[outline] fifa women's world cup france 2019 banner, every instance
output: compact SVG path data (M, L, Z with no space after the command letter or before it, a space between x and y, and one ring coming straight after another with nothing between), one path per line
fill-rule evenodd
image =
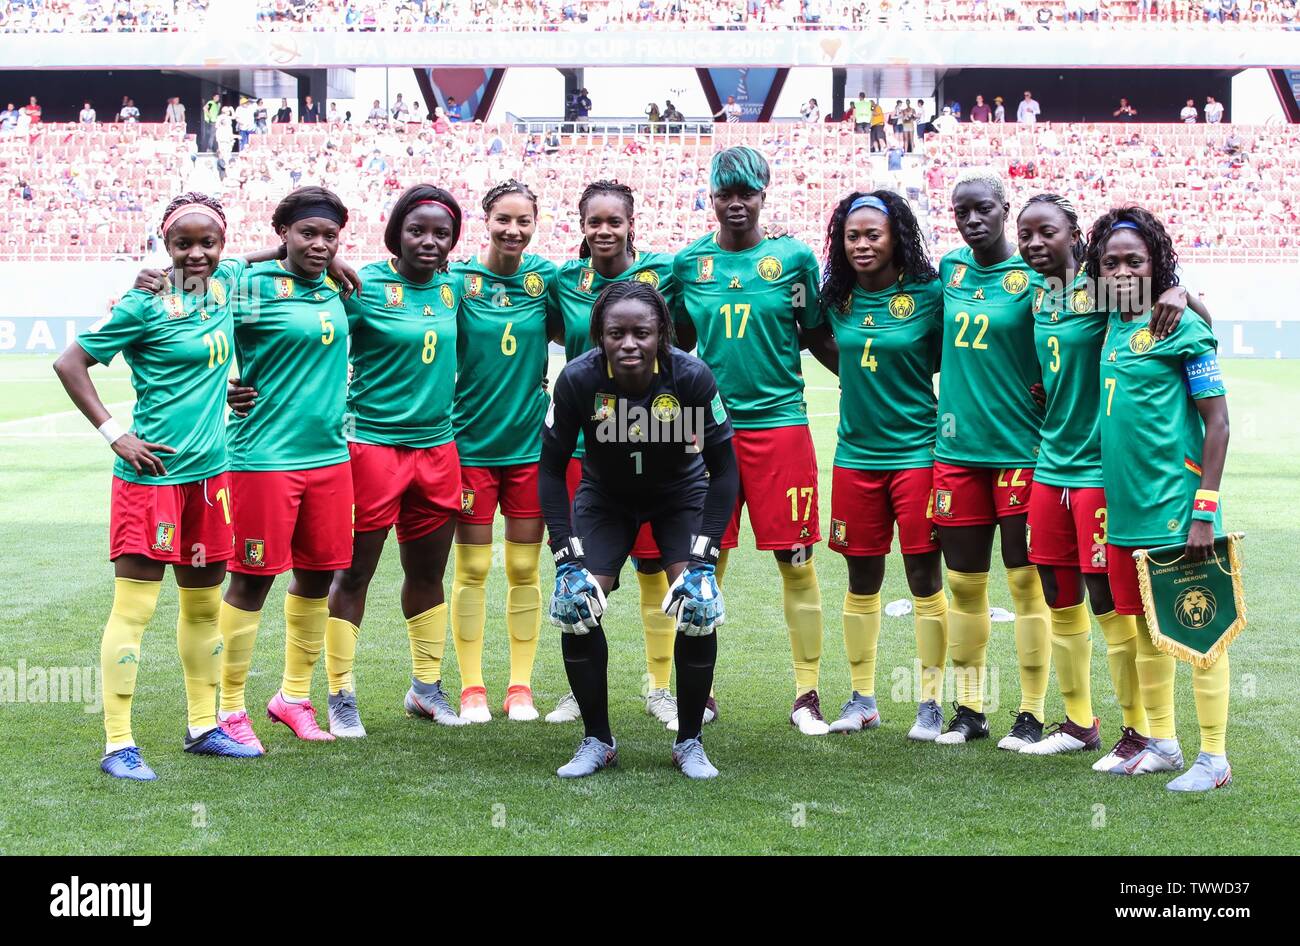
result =
M1140 590L1153 644L1160 651L1203 668L1213 665L1247 624L1243 585L1242 532L1215 539L1213 556L1200 562L1184 561L1182 544L1135 551Z

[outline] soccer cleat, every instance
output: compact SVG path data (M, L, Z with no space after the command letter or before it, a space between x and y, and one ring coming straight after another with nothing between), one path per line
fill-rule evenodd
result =
M422 683L413 677L404 701L404 708L408 717L428 719L441 725L454 727L469 725L469 721L461 717L452 709L439 680L431 684Z
M460 704L460 717L470 723L485 723L490 721L492 717L488 708L485 687L478 686L464 688L461 693Z
M1190 769L1167 784L1166 789L1177 792L1203 792L1226 786L1232 781L1231 768L1225 755L1214 755L1201 751Z
M156 780L156 774L143 760L137 746L129 746L106 755L102 759L100 765L101 770L112 777L129 780L144 781Z
M298 703L291 703L285 699L282 692L278 691L267 707L267 716L274 721L284 723L298 738L309 741L333 741L335 736L320 729L317 722L314 708L308 699Z
M616 745L605 744L594 736L588 736L582 740L572 759L557 770L557 775L562 778L578 778L591 775L603 768L617 765L617 752Z
M809 735L823 735L828 733L830 727L825 721L820 708L819 697L816 690L810 690L797 698L793 705L790 718L791 724L797 727L802 734Z
M184 751L191 754L239 758L254 758L264 754L262 750L254 746L239 742L218 726L196 737L190 736L188 726L184 732Z
M1040 741L1022 746L1020 753L1035 755L1050 755L1081 751L1094 751L1100 748L1100 735L1099 720L1094 718L1092 727L1086 729L1076 724L1067 717L1064 722L1055 725Z
M531 689L525 685L510 685L503 706L503 711L507 714L507 718L513 721L529 721L536 720L539 714L535 707Z
M1015 714L1015 721L1008 735L999 741L998 748L1019 753L1026 746L1038 743L1043 738L1043 724L1031 713L1026 711Z
M1146 748L1148 739L1130 727L1123 727L1120 739L1112 749L1092 766L1094 771L1107 772L1124 763Z
M246 710L241 710L223 719L219 719L219 726L226 734L236 741L246 745L254 747L261 753L265 753L265 748L256 735L252 727Z
M700 738L692 738L675 744L672 751L672 759L675 766L690 779L705 780L717 777L719 773L718 769L709 762Z
M959 704L955 704L955 714L946 731L936 737L935 742L939 744L961 744L989 737L989 730L986 715Z
M362 738L366 736L366 731L361 721L357 707L355 691L341 690L337 693L328 694L328 717L330 733L341 738Z
M573 722L581 719L582 715L576 699L572 693L568 693L563 696L554 709L546 715L545 721L549 723L564 723Z
M676 699L668 688L653 689L645 698L645 711L667 727L671 725L672 731L676 731L678 708Z
M934 700L926 700L919 704L915 723L907 734L908 740L933 742L942 734L944 723L944 717L942 709L938 702Z
M849 733L879 727L881 722L874 695L865 697L854 690L850 700L843 705L840 717L829 725L829 733Z
M1177 739L1164 739L1148 738L1145 746L1126 761L1108 770L1111 774L1122 775L1136 775L1181 770L1185 764Z
M707 698L701 725L707 725L715 721L719 718L719 711L716 699L712 695ZM675 732L679 731L678 721L675 716L673 719L665 724L668 731Z

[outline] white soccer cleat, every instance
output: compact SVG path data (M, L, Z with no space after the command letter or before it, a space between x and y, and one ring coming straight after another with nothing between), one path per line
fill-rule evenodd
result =
M537 719L540 715L536 708L530 687L523 685L510 685L502 707L510 721L532 721Z
M488 723L492 717L487 705L486 692L485 686L463 688L460 703L460 718L472 723Z
M1092 728L1084 729L1067 718L1047 733L1040 741L1026 745L1019 750L1021 754L1036 755L1051 755L1082 751L1094 751L1100 748L1099 720L1094 718Z
M1179 771L1184 768L1184 760L1177 739L1161 739L1149 738L1145 747L1124 763L1109 770L1110 774L1123 775L1138 775L1164 772Z
M546 715L545 719L546 723L555 723L559 724L579 721L582 717L581 710L573 694L568 692L562 697L553 710Z
M1098 772L1109 772L1121 764L1125 763L1146 748L1149 739L1130 727L1123 727L1120 740L1116 744L1108 753L1093 764L1092 769Z
M847 733L858 732L863 729L877 728L881 725L880 715L877 708L875 696L863 696L855 690L842 708L840 717L829 725L829 733Z
M670 729L675 731L678 713L677 700L668 688L653 689L645 698L645 710L647 714L653 717Z
M811 690L797 698L792 708L790 719L791 723L804 735L819 736L829 733L830 727L825 720L820 709L819 697L816 690Z
M329 732L338 738L364 738L367 734L359 715L355 691L341 690L337 693L329 693L328 698L328 716Z
M919 703L916 719L914 724L907 734L908 739L914 741L934 742L942 734L945 721L943 711L936 700L927 700Z

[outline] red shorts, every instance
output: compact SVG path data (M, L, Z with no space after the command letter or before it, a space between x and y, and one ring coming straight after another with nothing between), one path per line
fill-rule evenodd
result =
M1002 469L958 466L936 461L933 470L932 517L937 526L966 526L995 524L999 519L1028 513L1033 480L1033 467Z
M650 522L643 522L640 527L637 534L630 554L633 558L645 560L657 560L662 556L654 538ZM582 471L582 462L580 458L572 457L566 469L566 485L571 505L581 479Z
M502 467L461 467L461 481L460 522L476 524L492 524L498 503L504 516L511 518L540 518L542 514L540 506L538 482L538 465L536 462Z
M316 571L332 571L349 567L352 556L353 487L350 462L300 471L240 471L231 473L233 489L240 498L234 507L236 555L229 568L234 573L276 575L294 568Z
M1145 615L1140 593L1136 563L1133 557L1134 548L1108 545L1107 550L1108 569L1107 574L1116 612L1125 615Z
M386 531L395 524L399 543L414 541L435 531L459 513L461 496L460 464L454 441L436 447L414 448L356 443L349 443L355 504L354 532Z
M174 564L194 565L228 561L234 554L234 534L232 526L230 474L223 472L207 479L183 484L153 485L130 482L114 476L112 485L110 521L110 561L125 555L141 555L153 560Z
M775 428L735 430L733 440L740 480L736 506L722 541L723 549L737 548L741 509L748 503L750 523L754 531L756 548L763 550L792 550L812 545L820 540L817 486L818 470L813 442L808 425L794 425Z
M1086 573L1102 574L1107 572L1106 536L1106 500L1103 488L1070 488L1054 486L1039 482L1034 485L1030 496L1028 526L1028 558L1035 565L1075 567Z
M863 470L834 466L833 474L829 547L850 556L880 556L890 553L896 521L901 552L908 555L928 553L939 549L936 532L928 512L933 473L930 467L891 471Z

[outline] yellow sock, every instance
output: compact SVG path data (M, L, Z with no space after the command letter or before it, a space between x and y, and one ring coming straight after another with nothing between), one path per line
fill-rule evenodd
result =
M218 626L223 642L221 673L221 689L220 710L226 714L245 710L245 689L261 615L261 611L246 611L233 606L223 600L220 607Z
M865 697L874 695L875 672L881 621L881 603L879 594L862 595L846 592L843 607L843 629L846 653L849 663L852 689Z
M209 729L216 726L216 692L220 680L223 645L218 623L221 601L221 585L204 588L179 588L179 611L177 625L177 645L184 676L188 710L188 723L190 727Z
M1107 653L1111 679L1122 714L1123 725L1143 735L1149 734L1147 717L1138 680L1136 663L1137 645L1137 626L1133 616L1112 611L1096 616L1107 643Z
M797 697L817 688L823 635L821 597L813 562L809 561L800 566L777 561L783 584L783 602L792 651Z
M1228 654L1224 652L1212 667L1207 669L1193 668L1193 688L1201 736L1201 751L1216 755L1226 755L1226 734L1230 697L1230 679Z
M328 689L329 693L337 693L345 689L355 693L353 671L360 628L348 621L330 616L327 621L325 632L325 648Z
M987 647L991 629L987 591L988 573L967 573L948 569L947 579L952 601L948 612L949 650L953 666L957 703L977 712L983 712L983 696L986 671Z
M665 689L670 688L676 635L674 619L663 611L662 605L670 587L664 570L648 574L637 572L640 591L640 607L645 636L647 676L653 689Z
M728 565L730 549L720 549L719 559L715 567L715 576L719 589L722 590L723 579Z
M1135 665L1150 732L1144 734L1152 738L1167 739L1176 738L1174 699L1176 658L1160 653L1151 641L1149 629L1144 616L1135 616L1137 632Z
M485 590L486 580L491 566L492 548L491 544L473 545L456 543L450 615L453 640L460 671L462 689L475 686L483 686L482 666L483 636L486 619Z
M1090 690L1091 627L1086 605L1081 603L1067 608L1051 609L1051 652L1067 718L1085 729L1091 727L1094 718Z
M309 698L313 672L323 647L328 617L327 598L311 599L287 593L284 605L286 627L285 642L285 661L281 690L286 697L302 700Z
M115 578L113 605L104 629L101 644L101 671L106 739L109 744L134 744L131 729L131 706L140 658L140 648L144 630L154 613L161 588L161 581L139 581L123 578Z
M914 623L917 652L921 665L921 687L920 700L942 701L943 678L948 648L948 620L949 604L945 591L941 590L932 595L914 598Z
M516 543L506 540L505 545L505 568L507 580L507 605L506 622L510 645L510 685L530 686L541 623L541 597L539 573L539 562L541 543Z
M1036 567L1031 565L1007 569L1007 580L1015 608L1015 633L1021 685L1020 712L1030 712L1041 722L1045 722L1045 701L1050 673L1051 643L1051 628L1050 611L1043 595L1041 581Z
M421 683L431 684L441 680L441 664L445 648L448 606L444 603L406 620L412 663L412 676Z

